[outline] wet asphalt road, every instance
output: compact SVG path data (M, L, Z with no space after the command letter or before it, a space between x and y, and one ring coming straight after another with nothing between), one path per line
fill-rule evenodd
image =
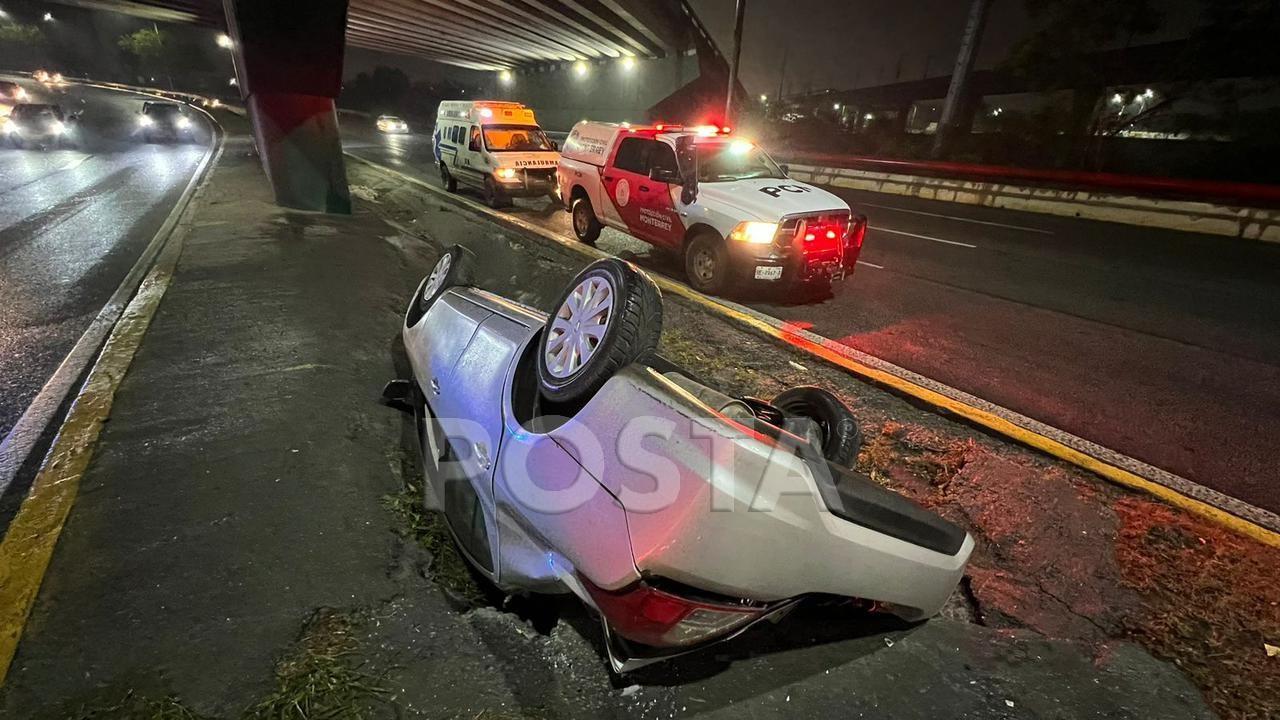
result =
M835 191L870 218L871 227L857 272L831 299L801 306L767 294L736 298L769 315L807 326L822 335L1266 509L1280 513L1280 327L1280 248L1216 237L843 190ZM372 130L370 121L344 115L344 145L349 152L439 185L427 135L382 136ZM628 237L606 228L598 247L616 253L630 252L639 264L681 280L681 270ZM570 236L568 216L539 201L518 201L512 214Z
M127 93L71 85L62 92L51 92L29 79L18 79L31 95L30 102L60 103L67 112L82 111L75 148L16 148L0 143L0 438L4 437L123 279L172 209L207 149L211 131L199 113L191 113L199 133L194 143L149 145L133 137L143 97Z

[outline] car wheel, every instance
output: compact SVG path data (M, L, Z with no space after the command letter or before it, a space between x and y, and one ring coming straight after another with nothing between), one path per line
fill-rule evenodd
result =
M569 402L588 399L618 370L650 355L656 350L661 332L662 320L661 294L653 280L631 264L615 258L607 258L592 263L571 281L546 322L538 347L538 378L543 397L555 402Z
M594 245L600 235L602 227L595 213L590 201L587 197L579 197L573 201L571 210L573 230L577 239L588 245Z
M491 177L486 177L483 192L483 198L485 202L490 208L499 209L511 205L510 200L506 198L502 191Z
M442 184L448 192L452 193L457 192L457 180L452 175L447 166L442 162L440 165L440 171Z
M817 427L822 453L827 460L842 467L851 467L856 460L862 444L862 434L850 409L835 395L821 388L810 386L800 386L783 391L771 403L789 417L811 420ZM808 435L802 430L799 434Z
M689 284L698 291L709 294L717 294L723 291L729 275L729 259L727 249L721 239L712 232L703 232L694 237L687 247L685 253L685 270Z
M438 259L432 270L422 282L406 321L409 326L415 325L438 298L450 287L472 284L474 261L472 253L459 245L453 245L445 250Z

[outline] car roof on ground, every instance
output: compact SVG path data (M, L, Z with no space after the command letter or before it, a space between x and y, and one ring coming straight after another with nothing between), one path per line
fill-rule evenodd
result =
M146 101L144 104L144 110L157 109L179 109L182 107L179 104L171 102L153 101Z

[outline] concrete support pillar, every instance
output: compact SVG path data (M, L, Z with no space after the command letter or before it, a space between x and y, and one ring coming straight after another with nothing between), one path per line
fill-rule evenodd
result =
M234 48L238 81L250 118L261 160L280 205L306 210L350 213L351 204L337 123L335 100L340 93L348 0L223 0Z

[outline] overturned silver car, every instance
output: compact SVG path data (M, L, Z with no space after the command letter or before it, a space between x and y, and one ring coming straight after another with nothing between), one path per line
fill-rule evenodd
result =
M600 615L614 669L621 672L732 637L759 620L779 617L807 598L829 596L859 599L912 621L938 612L962 576L974 542L964 531L849 469L861 441L852 413L833 395L814 387L793 388L771 401L725 396L655 354L663 316L659 290L644 273L622 260L608 259L591 264L568 285L551 316L468 284L472 258L456 246L445 253L413 297L402 334L414 377L388 384L386 399L414 412L424 455L427 505L442 511L465 557L493 584L510 593L572 593Z

